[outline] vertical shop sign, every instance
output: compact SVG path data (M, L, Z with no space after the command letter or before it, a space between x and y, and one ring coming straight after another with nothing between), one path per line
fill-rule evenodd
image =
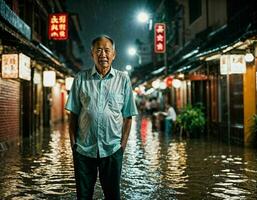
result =
M48 32L48 36L50 40L67 40L68 38L68 14L66 13L54 13L49 15L49 23Z
M2 57L2 78L18 78L18 72L19 74L18 65L18 54L3 54Z
M154 33L154 47L155 53L165 53L166 49L166 27L165 23L157 23L155 24Z
M19 55L19 78L30 81L31 79L31 66L30 68L31 61L30 57L27 56L21 53Z

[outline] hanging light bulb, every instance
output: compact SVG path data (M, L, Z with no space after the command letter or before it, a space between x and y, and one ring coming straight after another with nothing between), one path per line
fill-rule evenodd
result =
M246 55L245 53L245 61L248 62L252 62L254 60L254 56L253 55L248 48Z

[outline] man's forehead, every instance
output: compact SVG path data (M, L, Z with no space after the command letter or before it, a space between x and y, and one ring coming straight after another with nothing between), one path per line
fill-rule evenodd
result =
M107 40L109 39L103 38L99 40L95 43L95 46L112 46L112 45L111 41Z

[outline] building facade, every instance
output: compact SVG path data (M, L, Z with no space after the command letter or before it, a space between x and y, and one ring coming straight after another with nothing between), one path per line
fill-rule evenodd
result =
M69 36L68 40L58 41L48 39L48 19L50 13L61 13L65 12L65 7L63 2L56 1L28 0L0 0L0 66L1 64L0 83L0 151L5 149L12 144L22 144L25 138L34 138L43 133L43 127L48 127L53 123L60 122L66 118L66 114L63 106L66 98L67 92L65 88L65 78L72 76L78 71L82 65L82 61L72 53L75 47L83 51L83 47L78 33L80 29L77 15L69 15ZM56 85L49 87L44 86L45 79L44 72L51 71L55 73Z
M251 130L252 122L252 117L256 112L256 63L257 13L255 7L255 1L250 0L246 3L241 0L219 0L215 1L209 0L179 0L170 2L164 0L159 4L155 6L157 15L156 22L161 22L162 18L170 30L167 34L167 67L168 75L180 80L182 83L179 88L171 88L165 93L170 95L169 99L178 111L188 104L195 105L201 103L204 108L207 121L207 133L219 136L226 141L240 144L249 145L255 143L256 137ZM154 62L150 65L145 66L148 74L144 74L144 77L140 76L140 70L134 72L133 82L134 86L143 85L149 85L156 79L166 80L167 76L162 72L156 73L163 65L164 55L155 55L161 58L160 62ZM252 61L245 61L245 55L250 52L254 57ZM174 13L169 13L168 4L173 4ZM157 13L162 13L162 17ZM170 17L165 19L165 15ZM141 70L145 70L143 66Z

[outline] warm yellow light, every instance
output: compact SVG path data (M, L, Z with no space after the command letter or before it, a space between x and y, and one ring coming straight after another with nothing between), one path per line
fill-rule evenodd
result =
M158 89L160 86L160 79L156 79L156 80L152 82L152 86L154 89Z
M163 81L161 81L160 84L160 86L159 86L161 90L165 90L167 88L167 84Z
M182 83L181 82L179 79L174 79L172 82L173 87L176 88L180 88Z
M56 72L54 71L44 71L43 74L43 86L46 87L53 87L55 85L56 81Z
M67 77L65 80L65 89L69 91L70 90L73 83L74 79L73 77Z

